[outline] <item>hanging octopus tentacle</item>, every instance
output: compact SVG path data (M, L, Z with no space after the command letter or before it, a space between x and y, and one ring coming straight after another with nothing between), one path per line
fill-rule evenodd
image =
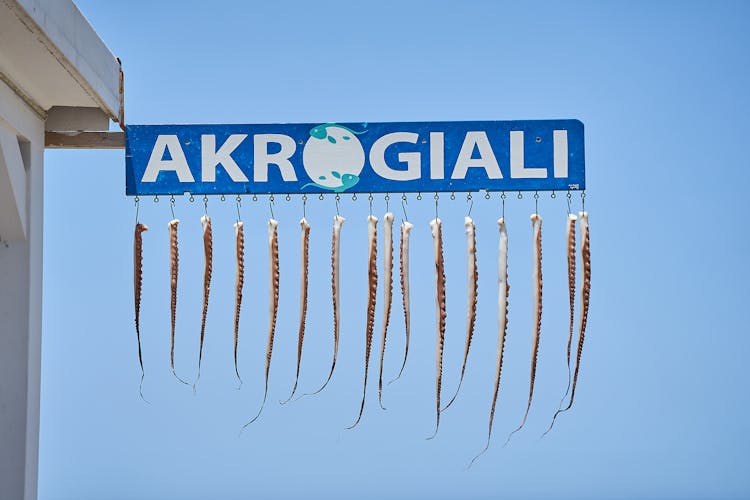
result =
M301 257L300 290L300 314L298 332L297 359L295 381L292 391L288 399L280 403L285 404L292 399L297 389L299 377L305 331L305 326L307 310L308 283L309 265L309 240L310 226L306 219L304 218L300 220L301 232Z
M476 460L489 449L495 412L496 404L499 392L503 361L505 339L507 331L508 318L509 292L510 288L508 282L508 235L504 218L500 218L498 222L500 234L499 245L498 274L498 336L497 357L494 387L489 420L487 442L485 446L472 460L468 467L471 467Z
M243 426L243 430L259 418L263 410L267 398L269 382L269 376L277 318L279 298L279 282L280 278L279 267L279 259L278 236L277 227L279 222L274 219L269 219L268 226L269 265L269 281L270 295L268 335L265 368L265 381L264 396L258 413L249 421Z
M478 276L476 250L476 244L475 225L470 216L465 217L465 224L467 240L467 267L468 291L467 314L466 337L465 350L459 383L455 393L448 403L441 411L445 411L455 400L460 390L465 372L476 320L476 313L478 290Z
M147 225L140 223L136 223L134 233L134 296L135 328L137 336L138 352L138 356L141 372L141 378L139 390L141 399L146 400L143 396L142 387L145 375L143 363L140 335L140 313L143 275L143 248L142 233L148 230Z
M200 378L201 372L202 351L204 342L206 321L209 301L211 279L212 277L212 257L213 253L212 240L212 233L211 220L209 216L205 215L200 218L203 230L204 256L204 275L203 298L203 305L201 321L200 340L198 367L198 372L196 380L193 386L194 390Z
M389 384L394 382L400 378L404 370L408 355L410 336L410 303L409 270L409 237L413 224L407 221L403 221L401 228L400 253L400 280L402 296L402 303L404 315L405 333L405 345L403 362L398 374Z
M385 409L382 402L383 374L384 357L386 345L387 331L389 323L392 301L392 279L393 257L392 227L394 216L391 212L387 212L384 217L384 278L383 295L384 303L383 316L382 335L378 387L378 400L381 408Z
M235 295L234 333L234 363L236 376L241 386L242 382L238 368L238 350L239 330L241 306L243 297L244 275L244 224L241 220L234 224L236 239L235 251L236 255L236 272Z
M179 221L178 219L173 219L168 224L170 240L170 272L171 298L170 303L171 309L171 349L170 356L172 373L179 381L186 385L191 385L177 375L174 362L175 344L176 312L179 263L178 240L178 232L177 232Z
M532 224L534 236L534 269L533 273L534 291L534 328L532 340L532 356L530 378L529 396L527 405L522 422L507 438L505 445L507 445L512 435L521 430L525 424L529 413L532 402L535 378L541 327L542 307L542 231L542 217L535 213L531 215Z
M368 294L367 315L366 334L365 357L364 379L363 386L363 395L358 416L355 422L346 429L352 429L360 422L363 412L365 402L368 372L374 325L376 300L378 276L377 273L377 217L370 215L368 219Z
M436 218L430 222L430 225L433 238L433 244L435 264L436 282L436 392L436 424L435 433L426 439L433 439L437 434L440 422L441 407L440 400L442 384L442 370L446 323L447 312L446 311L446 298L445 275L443 252L442 233L442 223L440 219Z

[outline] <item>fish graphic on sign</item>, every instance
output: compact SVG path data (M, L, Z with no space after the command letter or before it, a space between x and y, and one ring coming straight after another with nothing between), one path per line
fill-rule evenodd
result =
M305 184L303 188L313 186L338 193L343 192L357 184L359 180L359 175L364 167L365 157L364 150L357 136L366 133L367 130L355 131L347 127L333 123L320 124L310 130L310 135L304 147L303 154L303 167L310 178L313 182Z

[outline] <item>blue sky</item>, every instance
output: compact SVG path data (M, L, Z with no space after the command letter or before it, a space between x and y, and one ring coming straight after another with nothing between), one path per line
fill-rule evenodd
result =
M746 420L750 407L746 284L749 280L746 191L750 175L745 124L750 113L750 5L744 2L535 3L487 2L112 2L78 1L81 10L123 64L126 78L126 121L132 124L404 121L578 118L586 124L587 208L590 214L593 273L591 312L575 407L540 441L564 389L567 298L564 245L565 201L543 195L538 208L544 219L544 311L535 398L526 428L503 449L504 437L520 422L527 398L532 318L530 197L509 198L506 208L510 246L510 322L492 448L469 472L463 468L484 444L496 350L495 302L498 200L476 199L472 212L477 224L480 291L477 328L462 393L445 415L437 439L426 441L434 426L434 300L429 221L435 212L431 199L409 201L412 236L413 330L409 361L403 379L385 389L386 412L379 409L372 370L363 422L350 432L361 398L366 297L366 199L344 199L342 257L343 324L339 363L330 386L320 395L281 407L294 382L298 304L298 241L301 201L277 199L281 253L281 301L268 404L260 420L236 436L262 399L267 311L266 202L244 202L248 269L240 346L243 389L236 391L232 360L234 204L209 201L214 224L214 275L201 382L196 395L173 378L169 369L169 292L166 225L171 216L167 203L141 202L141 220L152 228L146 235L142 327L147 405L138 398L139 372L132 313L132 200L125 197L123 151L50 151L46 155L42 404L39 482L39 498L382 498L743 498L749 496ZM328 266L333 200L311 200L306 207L311 228L311 297L300 385L304 391L317 387L326 376L332 348ZM202 267L200 204L178 198L181 266L176 357L178 373L192 380L197 363ZM457 383L463 351L466 283L463 227L466 199L439 202L446 238L448 309L444 386L448 395ZM397 307L393 310L385 373L396 374L403 349L403 323ZM375 197L374 213L385 212L383 197Z

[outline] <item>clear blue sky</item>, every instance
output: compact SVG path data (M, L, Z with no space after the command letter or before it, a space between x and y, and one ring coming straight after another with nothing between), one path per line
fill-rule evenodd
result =
M591 223L593 278L590 320L576 404L546 439L539 441L564 390L567 301L564 247L565 198L539 200L544 222L544 312L535 401L526 428L504 449L503 440L521 419L526 402L531 338L531 198L509 199L511 312L504 371L492 448L469 472L463 467L484 444L496 350L495 302L498 199L475 201L481 293L476 334L461 396L445 415L437 440L425 441L434 426L434 305L429 222L434 210L431 200L411 200L414 328L410 356L403 379L385 389L386 412L377 407L376 368L361 425L349 432L361 398L366 294L366 200L343 201L343 326L339 362L332 383L321 395L281 407L293 384L298 306L298 238L301 201L277 202L281 247L281 308L271 373L269 402L261 419L237 439L238 429L256 410L261 398L268 300L265 235L268 204L245 202L248 272L240 344L244 386L237 392L232 366L233 265L233 204L210 200L215 239L214 277L201 382L196 395L173 378L169 369L168 203L142 202L141 219L153 229L145 235L144 305L142 314L146 404L138 398L139 373L132 310L132 200L125 197L123 151L49 151L46 157L44 276L44 325L39 490L41 499L210 498L747 498L750 494L747 421L750 343L746 302L749 246L745 197L750 176L747 121L750 114L750 4L743 2L394 2L79 2L79 7L123 65L126 78L126 121L131 124L401 121L578 118L586 124L587 202ZM300 387L314 389L327 373L332 343L328 266L333 200L308 204L312 233L311 300ZM179 198L181 267L176 358L178 372L192 380L197 362L202 270L200 206ZM442 199L440 209L446 235L448 310L444 386L450 393L457 382L463 348L466 286L463 223L466 201ZM403 347L403 318L394 310L386 361L387 375L397 372ZM376 197L375 213L385 212L383 197Z

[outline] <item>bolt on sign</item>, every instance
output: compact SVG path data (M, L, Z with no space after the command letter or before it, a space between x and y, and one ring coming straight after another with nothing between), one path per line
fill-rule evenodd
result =
M360 123L195 125L134 125L126 127L126 195L200 194L339 193L435 192L456 191L564 191L585 189L584 126L578 119L555 120Z

